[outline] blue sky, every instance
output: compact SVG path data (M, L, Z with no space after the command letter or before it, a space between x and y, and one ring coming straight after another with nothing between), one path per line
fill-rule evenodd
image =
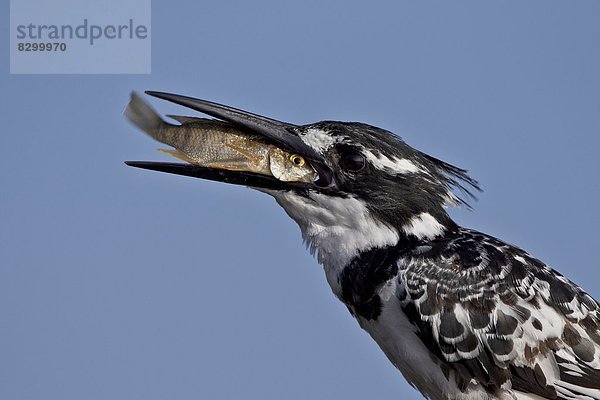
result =
M492 234L531 252L600 298L598 148L600 144L600 3L594 1L558 2L393 1L373 3L353 1L307 2L175 2L154 2L152 10L152 75L9 75L8 39L0 43L3 64L0 104L3 122L0 180L0 399L307 399L419 398L330 292L321 269L304 248L297 228L268 196L243 188L132 169L123 160L164 160L155 143L127 123L121 115L131 90L162 90L212 100L298 124L327 119L362 121L394 131L416 148L469 170L485 189L472 211L451 211L458 223ZM160 112L182 113L181 107L153 100ZM3 2L3 15L8 16L8 2Z

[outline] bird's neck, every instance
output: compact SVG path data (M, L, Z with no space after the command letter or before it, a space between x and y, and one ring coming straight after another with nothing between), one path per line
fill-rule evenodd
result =
M316 193L310 195L311 201L293 192L282 192L275 196L276 200L286 211L291 218L297 222L301 229L303 237L312 254L316 254L319 262L324 266L329 282L333 287L338 276L344 268L362 253L373 249L393 247L403 243L412 243L425 242L443 235L453 223L425 212L418 213L399 224L391 224L379 219L370 212L362 200L350 197L344 198L327 196Z

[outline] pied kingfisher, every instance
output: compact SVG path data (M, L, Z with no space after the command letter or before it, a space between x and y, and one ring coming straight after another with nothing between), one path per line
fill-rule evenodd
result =
M479 189L478 183L463 170L412 148L399 137L385 130L365 124L328 121L300 126L278 121L215 103L161 92L146 92L150 95L188 107L224 121L304 158L319 176L314 182L284 182L273 177L240 170L233 171L188 164L146 162L127 162L131 166L247 186L273 196L277 202L300 227L304 239L324 269L326 278L334 293L347 307L363 329L367 331L410 384L430 399L600 399L600 304L580 287L522 249L480 232L461 227L448 216L446 206L468 204L454 192L457 188L468 196Z

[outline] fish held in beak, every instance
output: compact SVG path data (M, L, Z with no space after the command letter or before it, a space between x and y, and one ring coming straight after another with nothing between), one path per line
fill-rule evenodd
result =
M157 112L136 93L132 93L130 101L124 112L125 117L137 127L156 140L175 149L159 150L193 165L221 170L245 172L269 176L284 182L300 182L313 183L319 176L302 155L292 153L279 147L260 136L230 123L211 119L176 116L168 116L177 121L179 125L171 124L163 120Z

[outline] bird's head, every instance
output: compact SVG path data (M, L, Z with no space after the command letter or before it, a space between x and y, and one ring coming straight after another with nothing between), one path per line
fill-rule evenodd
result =
M397 244L399 240L420 240L432 238L456 227L445 210L446 205L468 204L455 193L455 188L472 198L471 190L479 190L478 184L466 174L465 170L455 167L412 148L399 137L388 131L362 123L326 121L301 126L285 123L214 103L182 96L157 92L146 93L188 107L230 123L262 136L276 145L301 158L316 171L318 178L311 182L298 182L282 181L274 177L242 171L232 171L185 164L138 162L127 162L132 166L248 186L270 194L300 226L306 240L326 263L335 254L336 261L343 264L361 251L371 248Z

